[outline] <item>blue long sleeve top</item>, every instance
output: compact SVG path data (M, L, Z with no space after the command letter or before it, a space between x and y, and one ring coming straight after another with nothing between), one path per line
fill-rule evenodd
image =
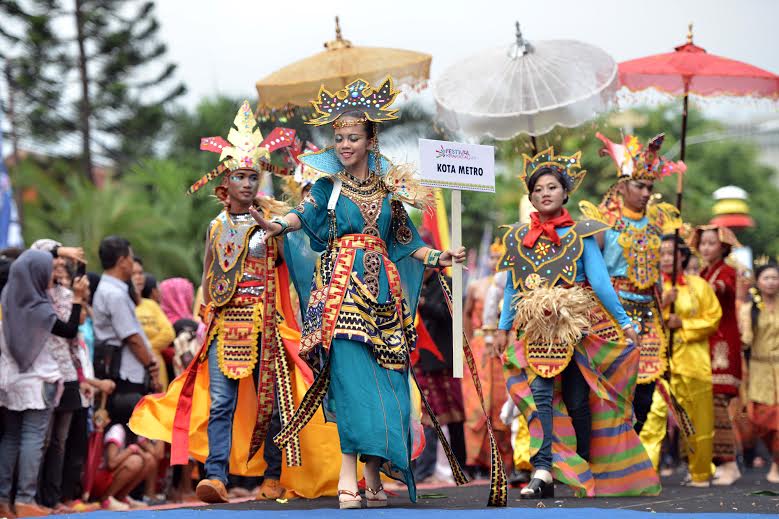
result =
M605 308L616 320L619 325L624 328L632 323L619 300L613 288L603 256L597 242L593 236L583 238L583 253L576 263L577 271L575 282L581 282L588 281L594 292ZM514 287L513 274L509 270L508 274L499 326L501 330L511 330L515 315L515 310L512 304L517 291ZM562 227L558 229L558 233L561 237L569 231L571 227Z

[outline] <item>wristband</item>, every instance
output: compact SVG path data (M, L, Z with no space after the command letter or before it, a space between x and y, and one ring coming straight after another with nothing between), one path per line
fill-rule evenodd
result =
M437 250L433 249L429 249L426 254L423 262L425 266L429 267L434 268L438 267L440 263L440 256L442 255L442 251Z
M289 223L282 217L276 216L270 220L272 224L273 223L279 224L281 227L281 229L278 235L284 235L289 229Z

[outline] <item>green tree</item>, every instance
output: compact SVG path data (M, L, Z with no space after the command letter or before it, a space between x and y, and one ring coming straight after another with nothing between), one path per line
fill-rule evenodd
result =
M779 238L775 232L779 227L779 215L775 210L775 202L779 197L777 185L777 171L758 162L758 148L748 141L722 140L689 146L686 155L687 172L684 177L683 219L696 226L707 222L712 218L712 191L726 185L737 185L750 193L750 207L757 227L739 232L740 239L760 254L776 255L779 251ZM508 141L490 143L496 145L497 174L496 195L477 193L465 193L463 197L464 210L463 219L465 244L476 246L479 242L484 221L492 221L496 225L517 221L519 200L527 195L517 176L522 166L522 153L531 154L530 141L525 135ZM575 218L579 216L577 206L579 201L586 199L598 204L605 192L616 180L616 170L611 158L598 155L603 143L594 136L599 131L616 141L621 139L620 130L610 126L608 115L573 129L558 128L538 139L539 150L552 145L557 153L582 150L582 164L588 173L580 189L572 197L567 207ZM679 107L674 105L638 110L648 118L646 124L635 131L643 144L654 135L664 132L666 136L662 154L675 153L674 160L678 160L678 146L681 116ZM688 136L725 130L722 123L705 118L699 111L691 110L688 125ZM662 180L656 184L656 190L666 202L675 203L676 176Z
M63 143L65 149L73 149L72 132L79 131L84 176L93 181L93 155L115 163L120 173L140 157L147 157L157 149L160 136L164 134L169 119L167 105L186 91L184 85L173 81L176 65L165 61L166 45L158 40L159 25L154 16L154 2L132 0L26 0L3 2L5 14L16 28L0 33L0 37L12 45L11 85L18 100L17 106L24 106L31 118L23 127L27 136L43 142ZM70 87L78 84L77 91Z

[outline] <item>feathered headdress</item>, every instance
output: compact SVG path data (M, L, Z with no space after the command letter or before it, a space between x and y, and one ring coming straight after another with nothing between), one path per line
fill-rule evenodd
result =
M559 171L567 180L567 189L570 195L577 190L586 174L586 170L581 170L581 150L570 156L560 155L555 155L553 147L549 147L532 157L523 154L523 167L519 177L529 191L528 182L537 172L547 169Z
M624 138L622 144L617 144L598 132L595 136L604 143L604 147L599 151L602 156L609 155L616 165L618 177L636 180L656 180L675 173L685 173L686 165L681 161L674 162L667 160L659 154L664 140L664 134L660 134L650 139L645 148L640 144L636 136L629 135Z
M195 193L210 181L224 173L241 169L253 170L259 173L264 169L277 170L270 163L270 152L283 147L290 146L294 141L296 131L285 128L277 128L264 140L258 127L248 101L244 101L235 118L226 140L219 136L202 138L200 146L201 150L220 153L220 164L188 188L187 194Z

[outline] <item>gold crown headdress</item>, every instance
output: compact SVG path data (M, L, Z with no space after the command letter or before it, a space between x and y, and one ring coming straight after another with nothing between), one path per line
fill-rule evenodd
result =
M265 141L259 129L248 101L244 101L235 118L226 140L219 136L202 138L200 146L201 150L220 153L220 164L188 188L187 194L192 194L200 189L210 181L226 172L244 169L260 172L265 168L271 167L269 160L271 151L291 145L295 136L295 131L283 128L277 128Z
M730 228L722 226L710 224L697 226L694 230L689 243L692 249L697 250L699 246L703 232L708 231L713 231L717 232L718 239L720 242L733 248L739 248L742 246L734 233Z
M322 84L317 99L311 101L316 111L316 116L306 123L317 126L332 123L337 127L361 123L369 120L373 122L381 122L398 119L397 109L389 109L399 93L394 89L392 77L388 76L382 84L375 88L363 79L356 79L334 94L330 92ZM342 123L336 122L339 117L345 113L353 111L363 112L363 118L357 122Z
M664 141L664 134L660 134L650 139L645 148L640 144L636 136L629 135L624 138L622 144L617 144L599 132L595 136L604 143L604 147L600 150L600 154L610 156L617 167L618 177L634 180L656 180L675 173L685 173L686 165L681 161L674 162L667 160L658 153Z
M569 194L573 193L578 189L586 174L586 170L581 170L581 150L570 156L560 155L555 155L553 147L550 147L531 157L523 153L523 167L519 177L529 191L528 182L533 176L540 171L549 169L559 171L566 179L567 185L566 187Z

